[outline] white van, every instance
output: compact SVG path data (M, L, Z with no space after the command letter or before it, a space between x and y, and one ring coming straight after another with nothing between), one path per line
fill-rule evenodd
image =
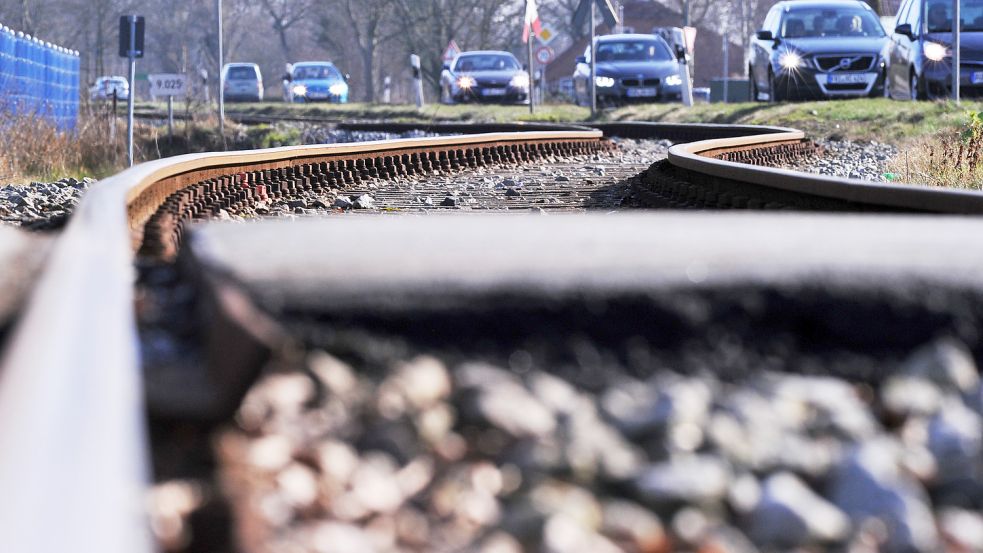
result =
M259 66L253 63L230 63L223 66L224 96L227 101L247 101L262 102L264 95L263 81Z

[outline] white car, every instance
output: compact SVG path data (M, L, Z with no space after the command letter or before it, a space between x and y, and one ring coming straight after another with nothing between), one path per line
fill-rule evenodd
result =
M102 100L111 99L115 90L117 100L128 100L129 96L129 85L127 79L121 76L104 76L98 78L89 90L89 95L91 100Z

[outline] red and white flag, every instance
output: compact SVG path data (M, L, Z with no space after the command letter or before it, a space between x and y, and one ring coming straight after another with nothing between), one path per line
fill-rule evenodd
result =
M534 0L526 0L526 7L523 30L523 43L529 42L530 28L536 36L542 31L542 24L538 14L538 11Z

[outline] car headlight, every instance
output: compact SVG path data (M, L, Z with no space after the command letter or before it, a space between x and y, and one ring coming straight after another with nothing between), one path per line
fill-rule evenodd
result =
M329 88L329 92L333 95L338 96L345 94L348 90L348 86L343 83L332 84Z
M947 47L941 44L932 42L924 42L923 50L925 57L932 61L940 62L949 54Z
M602 88L606 88L614 86L615 82L615 78L604 76L595 76L595 85Z
M664 83L669 86L677 86L682 84L682 78L677 74L673 74L675 75L670 75L665 78Z
M798 68L804 66L804 61L796 52L784 52L779 58L779 63L782 68L786 70L793 70Z
M528 88L529 84L529 78L527 74L515 74L510 81L510 86L514 88Z
M462 89L466 90L470 89L475 86L476 82L473 77L465 75L457 78L457 86Z
M296 96L305 96L307 92L307 89L305 85L299 84L292 87L292 93Z

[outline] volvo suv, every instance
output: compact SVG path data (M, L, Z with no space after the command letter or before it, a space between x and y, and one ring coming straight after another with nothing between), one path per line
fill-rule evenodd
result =
M748 68L752 99L778 101L797 99L815 99L882 95L887 65L885 55L887 36L876 13L864 2L857 0L796 0L779 2L768 12L761 29L752 38L751 60Z

